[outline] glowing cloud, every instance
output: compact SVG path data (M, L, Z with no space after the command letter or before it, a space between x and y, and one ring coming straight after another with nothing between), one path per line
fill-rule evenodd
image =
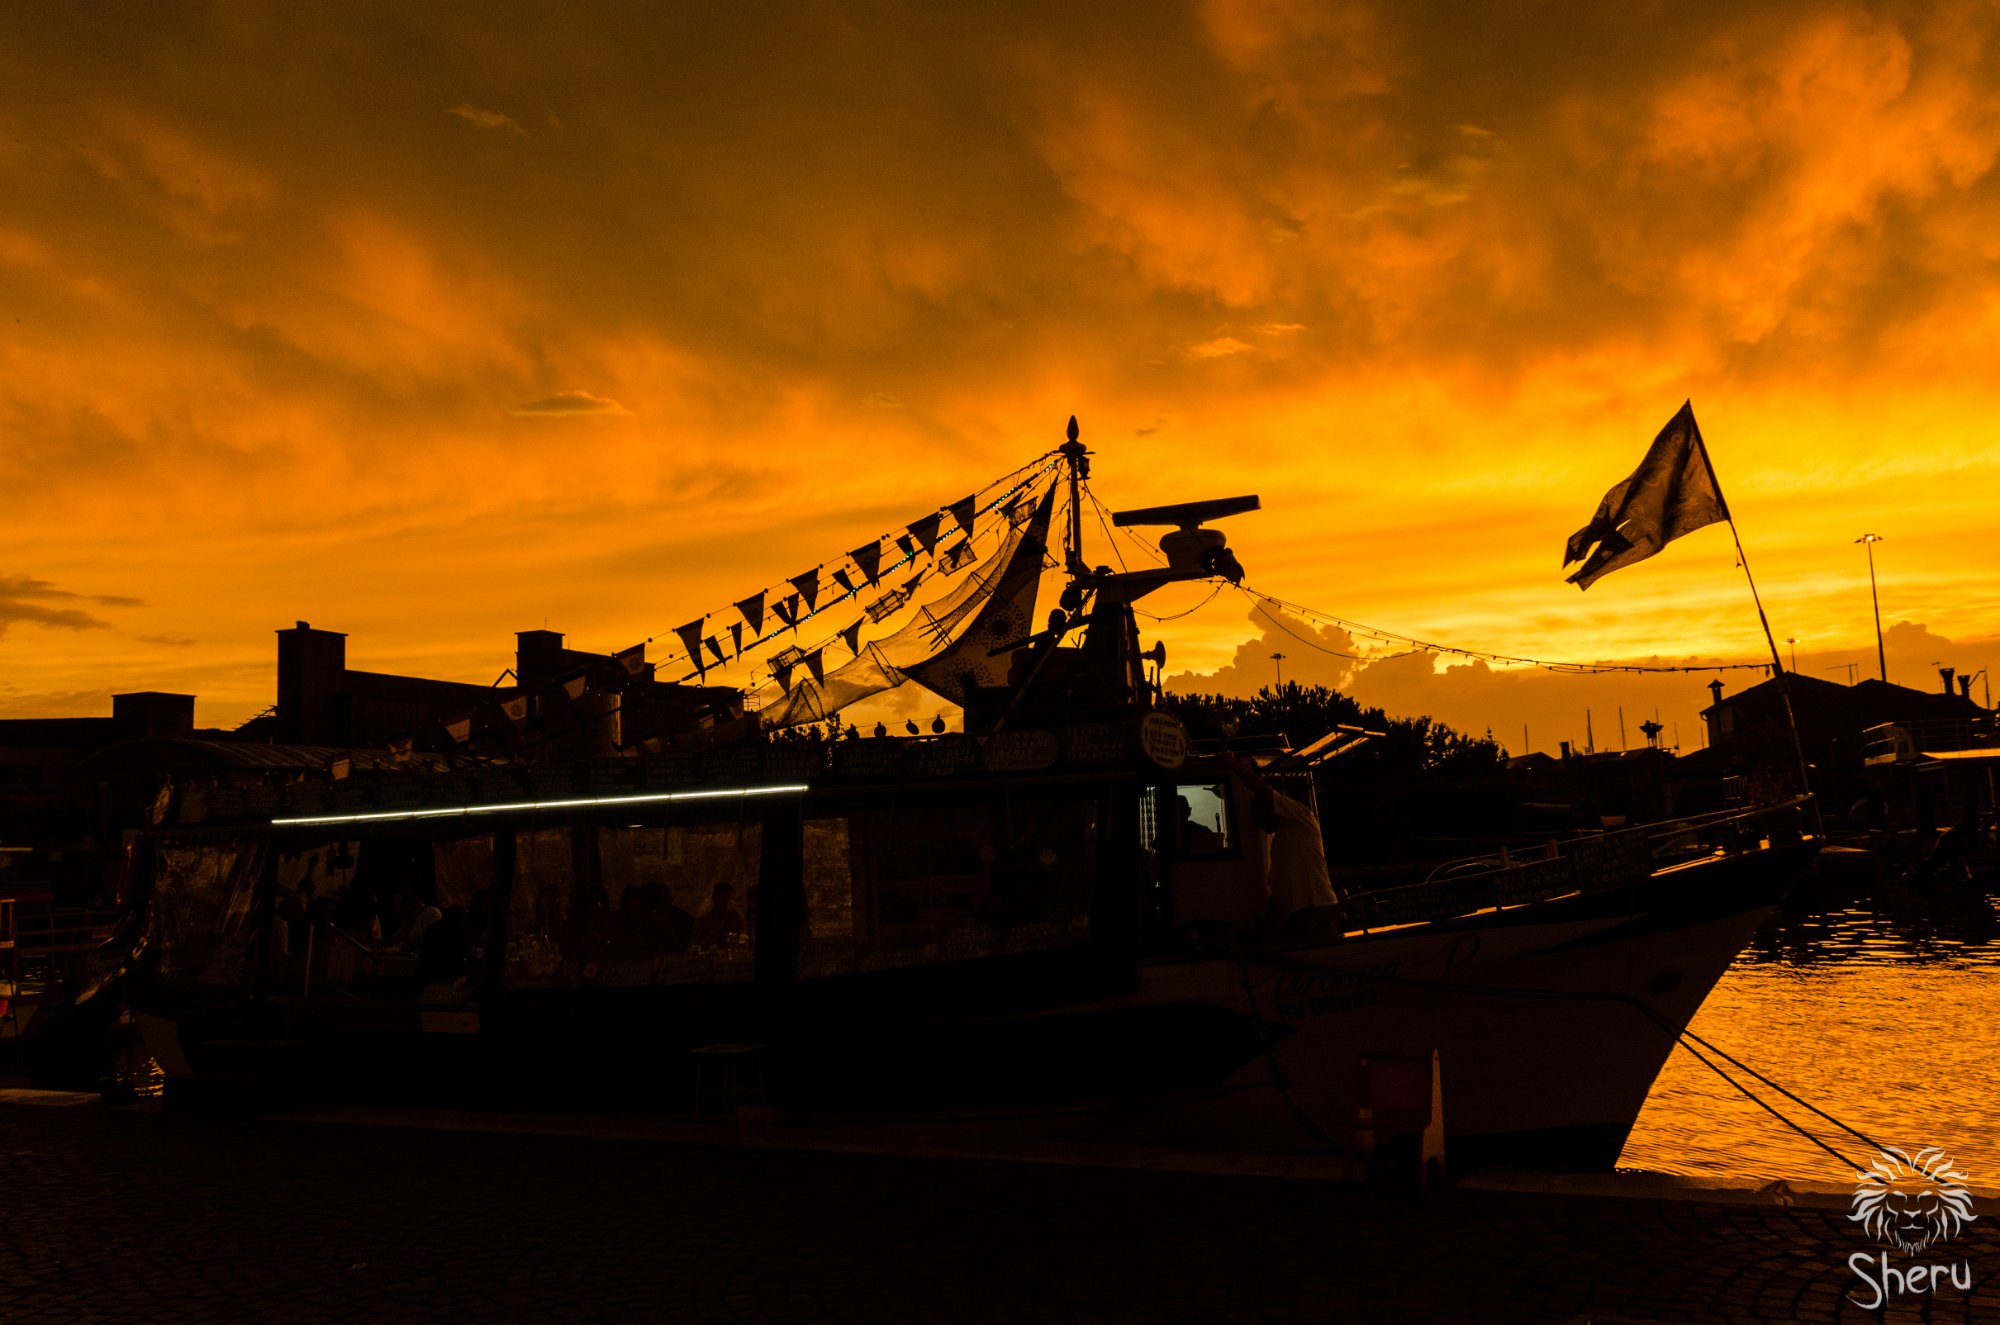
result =
M606 415L624 416L631 412L617 401L580 390L566 391L509 408L509 414L526 417L553 417L558 418Z
M479 128L491 130L498 130L517 135L525 135L526 130L508 115L474 106L469 103L462 103L448 109L446 113L458 117Z

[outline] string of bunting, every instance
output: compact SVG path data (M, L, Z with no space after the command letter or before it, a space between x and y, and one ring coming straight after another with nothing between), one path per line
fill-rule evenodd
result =
M1051 451L914 524L897 541L903 557L887 566L881 565L880 546L886 535L850 555L871 587L923 554L933 555L933 565L889 589L863 609L864 614L806 651L795 645L778 651L769 661L773 676L788 690L791 673L802 665L820 685L824 683L824 649L838 639L854 657L861 653L860 632L866 620L882 621L912 599L915 589L932 573L953 574L974 560L974 544L982 538L1016 526L1032 512L1035 486L1061 459ZM719 635L702 635L699 628L709 617L676 630L688 653L672 654L650 666L688 656L698 665L680 681L703 677L709 665L722 666L777 638L762 635L767 590L736 604L746 619L728 624L731 651L725 654ZM861 591L844 565L829 577L841 594L821 604L820 564L815 570L786 580L793 594L770 604L774 617L791 629ZM491 705L513 746L526 751L560 738L561 732L529 733L525 728L533 697L526 690ZM590 690L587 668L579 667L557 680L546 691L550 697L559 688L572 703ZM649 671L644 648L655 636L609 656L635 678ZM477 719L470 711L443 724L448 738L462 751L471 744ZM963 536L938 554L943 515L950 514ZM977 498L1027 471L1031 471L982 505ZM1004 518L980 529L977 521L997 510ZM616 711L608 709L585 719L586 725L605 720ZM494 681L495 690L512 674L509 670ZM746 644L743 633L747 624L755 637ZM477 762L492 762L468 753L464 756Z
M973 543L984 533L975 528L977 519L998 507L1012 521L1017 518L1021 492L1061 461L1055 451L1046 452L960 499L906 525L900 533L884 534L853 550L823 579L827 562L731 604L741 619L709 630L715 611L647 638L616 656L634 676L645 670L644 647L671 633L682 646L651 663L655 668L682 660L695 669L681 680L704 677L708 669L730 664L835 605L876 587L921 556L933 558L932 570L949 575L973 560ZM927 570L904 582L893 584L863 610L877 622L907 602ZM884 543L893 543L900 556L884 565ZM829 639L858 635L859 620ZM960 537L948 543L947 515ZM982 505L979 498L997 488L1006 489ZM777 622L780 629L766 635L766 620Z
M1031 490L1062 459L1051 451L970 495L910 524L901 535L884 535L850 552L847 558L869 588L880 587L922 556L931 556L932 565L885 589L862 609L863 615L819 641L811 651L795 645L774 653L766 662L782 687L789 689L790 673L801 665L823 682L823 649L838 639L853 656L861 652L859 633L865 621L881 622L908 603L921 583L932 574L952 575L975 559L974 544L980 539L1015 525L1032 509ZM863 591L846 565L828 577L840 593L821 602L820 566L784 582L792 592L774 600L767 589L733 605L745 620L732 624L733 653L712 665L723 665L776 640L781 632L763 635L766 608L785 630L798 631L805 622ZM706 634L709 614L674 630L688 652L669 655L662 663L685 657L696 662L695 670L677 678L681 682L704 677L711 664L701 661L696 647L713 644L718 637ZM943 517L949 513L961 536L941 552ZM882 544L893 539L901 556L885 565L882 560ZM1004 519L980 529L978 520L998 510ZM997 488L1003 489L983 504L978 497ZM747 625L755 638L745 643L740 634Z
M1250 598L1367 639L1405 646L1407 652L1438 653L1486 662L1528 666L1565 674L1641 673L1689 673L1745 670L1770 671L1771 663L1684 665L1582 663L1545 660L1441 644L1366 625L1239 585L1238 590ZM1274 614L1271 619L1296 640L1332 656L1367 661L1366 656L1340 652L1292 631Z

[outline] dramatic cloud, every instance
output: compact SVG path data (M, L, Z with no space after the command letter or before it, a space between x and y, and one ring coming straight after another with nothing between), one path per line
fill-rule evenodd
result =
M1960 641L1994 636L2000 383L2000 11L1977 2L1662 7L1310 0L1168 0L1146 16L1055 3L733 8L604 4L550 11L502 2L472 8L395 5L19 7L0 46L0 376L0 563L144 593L114 631L10 632L0 668L26 694L193 688L204 724L238 721L270 704L270 631L302 616L348 632L371 665L490 680L517 630L544 623L609 651L852 548L913 502L945 501L1049 448L1075 412L1113 507L1258 491L1266 509L1228 526L1254 586L1279 596L1459 645L1558 657L1752 656L1762 643L1726 530L1706 529L1580 595L1560 579L1559 548L1682 400L1692 396L1777 630L1829 653L1873 646L1858 533L1876 531L1883 609ZM1179 666L1232 666L1242 615L1215 608L1160 625ZM35 611L93 616L100 603L14 596ZM137 635L201 640L166 656Z
M1765 679L1769 655L1553 659L1549 660L1689 671L1610 671L1588 675L1503 665L1372 642L1259 605L1250 615L1258 636L1238 644L1230 661L1210 671L1188 671L1164 678L1169 692L1247 696L1274 685L1280 669L1286 683L1333 686L1394 716L1429 714L1471 735L1490 735L1514 754L1533 749L1555 752L1565 740L1579 748L1615 749L1643 745L1639 723L1656 717L1664 726L1662 741L1692 751L1706 742L1700 712L1713 701L1712 681L1731 694ZM2000 666L2000 638L1959 642L1903 620L1884 629L1884 652L1891 681L1920 689L1941 689L1940 665L1974 678L1972 696L1983 703L1991 688L1990 667ZM1881 664L1871 641L1864 649L1795 651L1781 640L1782 656L1803 675L1836 682L1875 677ZM1290 733L1302 742L1318 733ZM1701 670L1720 663L1726 670Z

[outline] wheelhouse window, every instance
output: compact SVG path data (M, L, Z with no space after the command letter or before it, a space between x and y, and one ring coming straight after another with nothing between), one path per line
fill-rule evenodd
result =
M1183 857L1236 855L1240 842L1240 832L1229 782L1217 783L1183 783L1157 787L1148 798L1150 812L1141 815L1141 845L1148 849L1165 851Z

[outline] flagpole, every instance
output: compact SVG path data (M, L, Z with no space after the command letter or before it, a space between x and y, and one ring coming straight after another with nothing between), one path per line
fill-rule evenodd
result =
M1787 724L1791 735L1802 791L1810 797L1814 794L1793 707L1789 695L1789 682L1758 590L1730 507L1721 487L1697 422L1693 427L1696 446L1732 534L1740 565L1744 570L1772 659L1774 680L1777 684ZM1823 824L1822 810L1814 797L1814 818Z

